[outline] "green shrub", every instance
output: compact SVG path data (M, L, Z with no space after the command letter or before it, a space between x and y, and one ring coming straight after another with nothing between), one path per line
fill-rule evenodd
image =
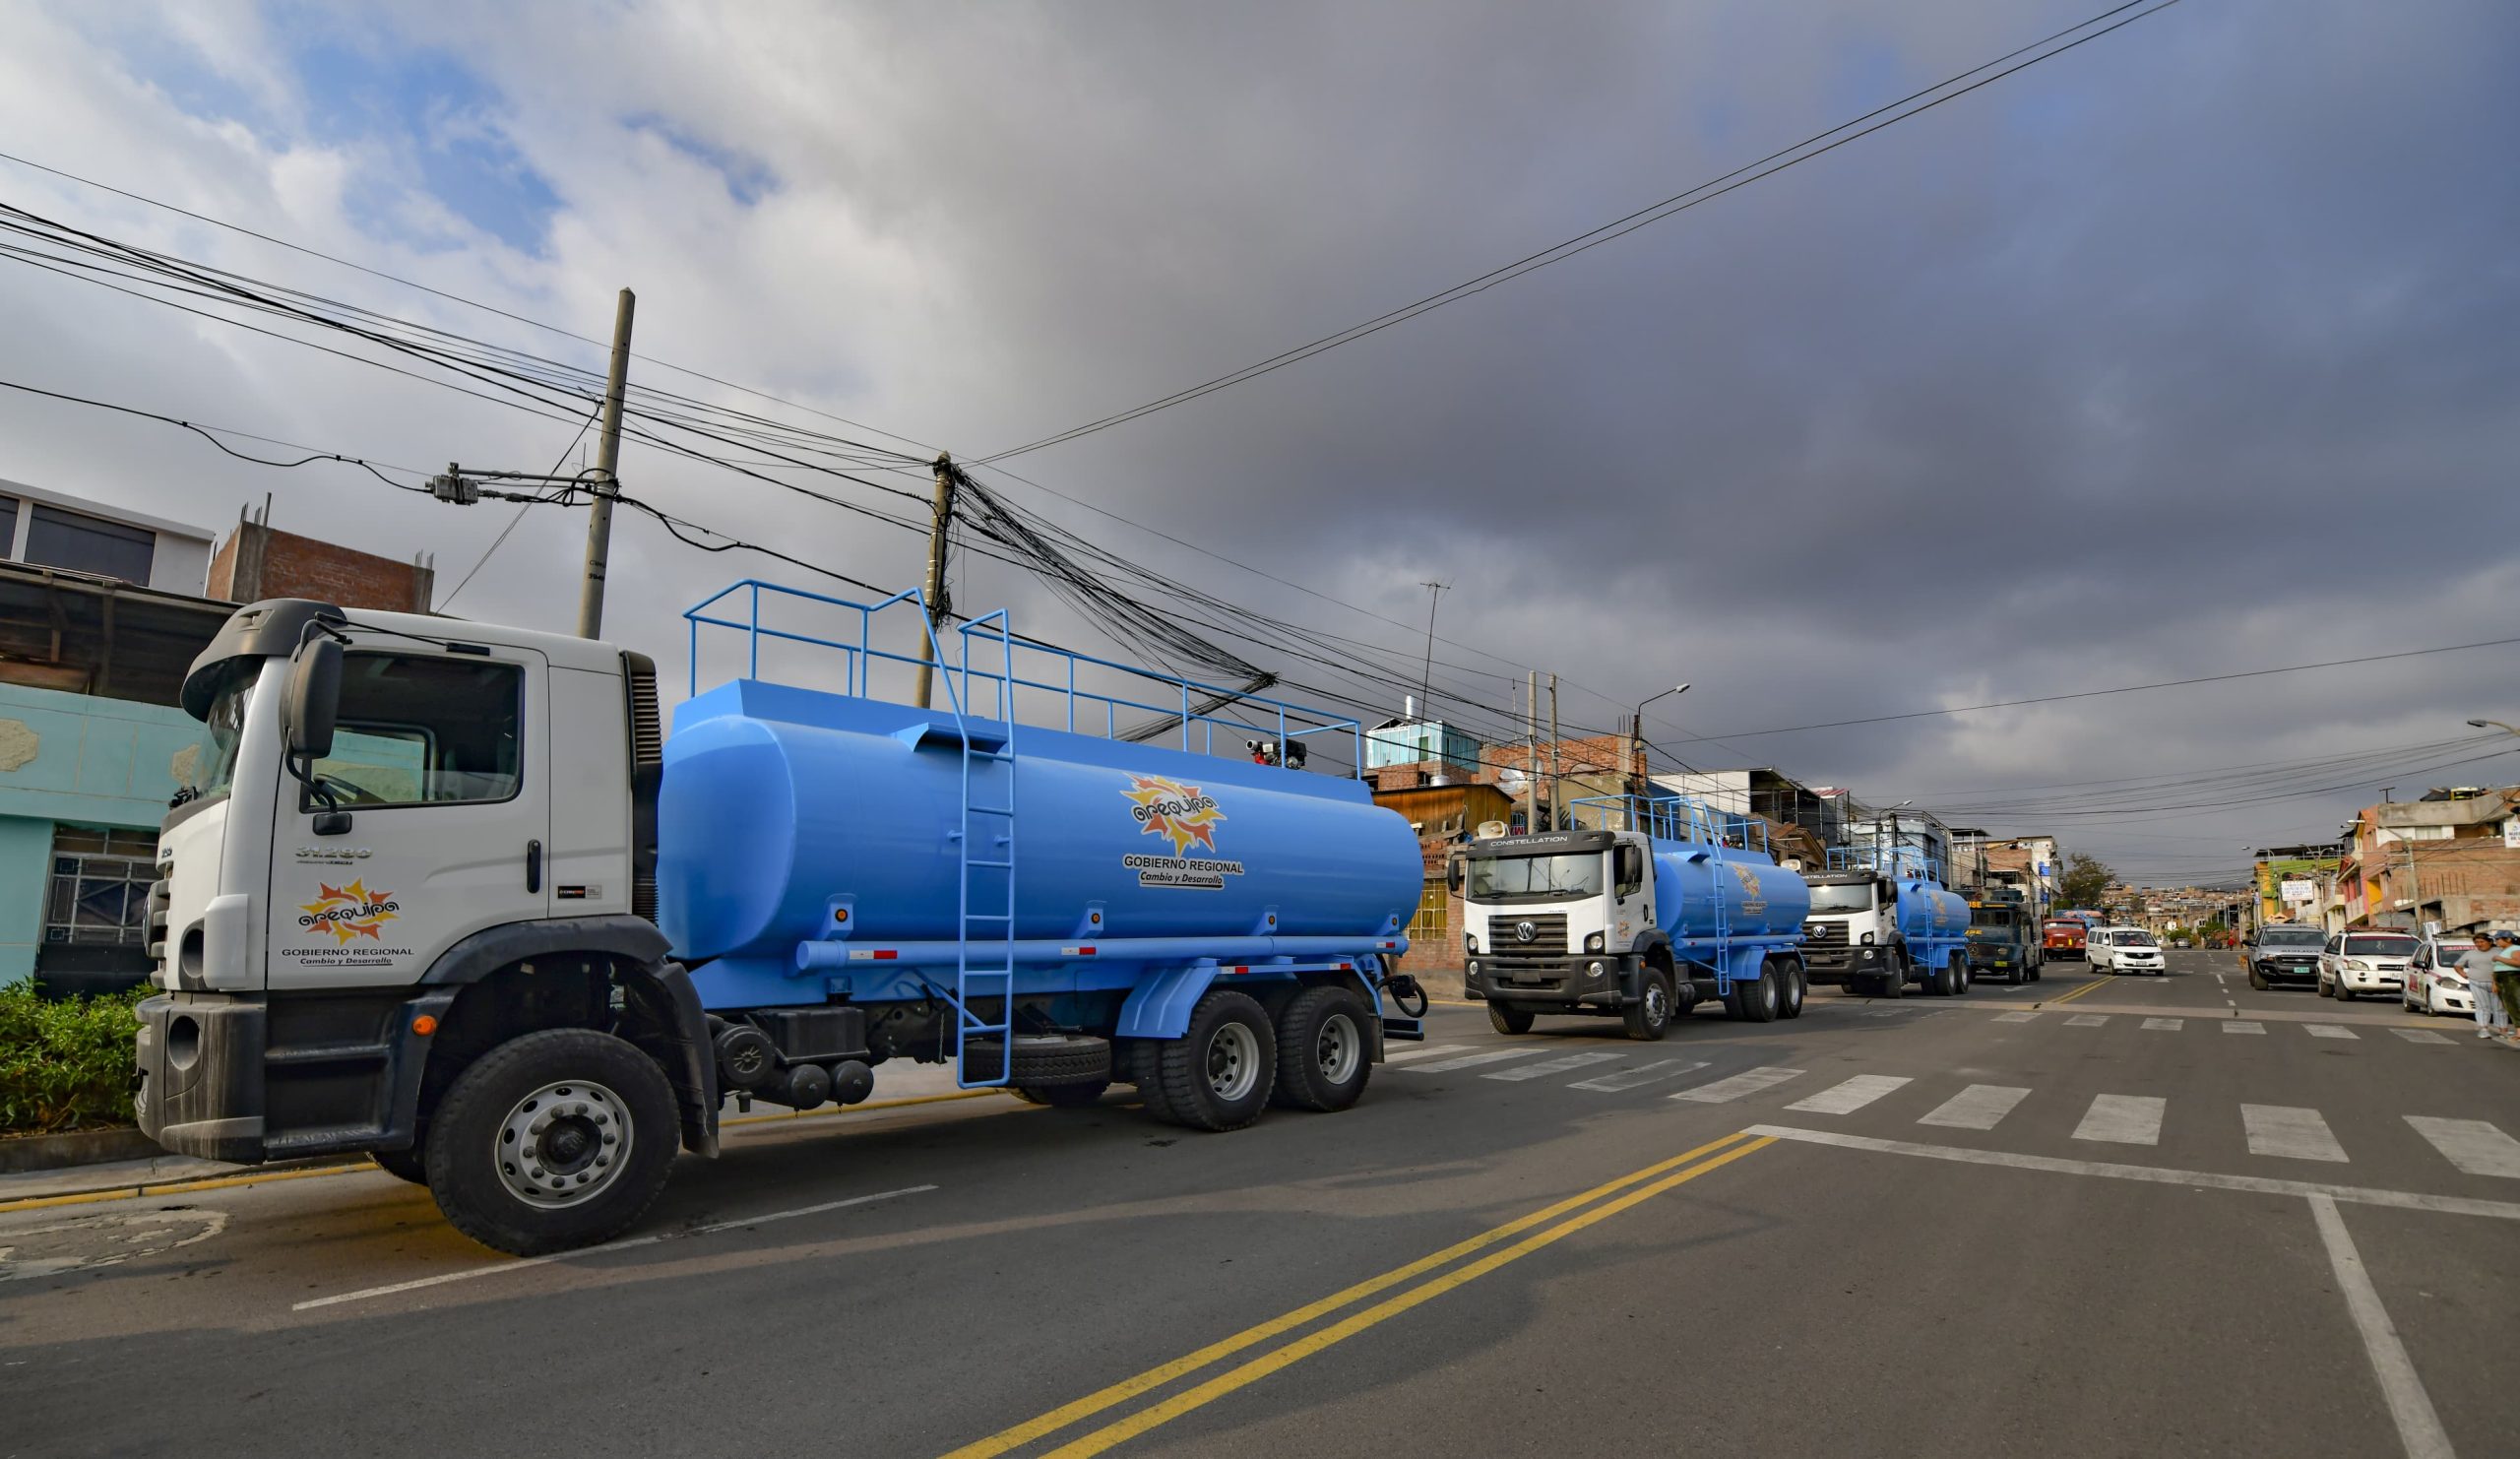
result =
M54 1000L40 998L24 983L0 987L0 1133L53 1133L78 1128L131 1123L137 1002L145 988L126 995Z

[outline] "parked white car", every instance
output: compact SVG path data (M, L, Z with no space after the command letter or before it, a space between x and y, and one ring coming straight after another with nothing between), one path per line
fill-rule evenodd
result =
M2460 956L2474 947L2468 938L2451 941L2425 941L2412 958L2401 996L2402 1007L2428 1015L2452 1014L2472 1017L2475 1008L2474 991L2468 978L2456 966Z
M2166 964L2162 948L2151 932L2141 927L2117 926L2095 929L2086 940L2087 956L2094 970L2119 975L2166 976Z
M2317 987L2321 996L2350 1000L2362 993L2403 993L2410 966L2420 944L2411 934L2394 932L2351 931L2331 935L2321 953Z

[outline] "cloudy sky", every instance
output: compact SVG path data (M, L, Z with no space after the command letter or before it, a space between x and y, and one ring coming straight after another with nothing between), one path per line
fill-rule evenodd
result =
M1648 719L1665 755L1704 768L1755 763L2009 832L2049 831L2156 883L2234 874L2244 844L2324 838L2375 787L2520 779L2520 758L2452 766L2471 715L2520 721L2520 646L1858 727L1793 728L2513 637L2520 594L2520 13L2494 0L2190 0L1980 91L1516 282L1210 397L1008 462L995 490L1183 584L1417 662L1430 579L1444 580L1433 675L1450 715L1498 732L1526 668L1561 674L1565 721L1603 728L1658 687L1692 682ZM453 4L423 6L0 4L0 150L590 337L607 332L618 286L638 290L638 351L863 424L883 438L641 362L632 378L899 448L981 458L1221 375L1520 258L2074 24L2106 0L1586 6ZM407 466L548 467L576 429L0 259L0 377ZM0 392L0 475L213 527L273 492L277 525L391 553L435 552L443 593L479 561L511 510L441 506L340 467L250 467L171 428ZM598 369L596 348L4 160L0 200L86 229ZM916 537L707 466L634 446L624 486L687 518L888 586L918 579ZM680 608L744 571L823 588L798 570L696 552L625 518L607 632L681 665ZM452 605L462 614L564 630L572 621L583 517L536 509ZM984 560L958 571L960 605L1012 604L1020 629L1109 652L1024 573ZM1331 683L1326 670L1238 645L1253 661ZM816 487L898 510L902 502L826 477Z

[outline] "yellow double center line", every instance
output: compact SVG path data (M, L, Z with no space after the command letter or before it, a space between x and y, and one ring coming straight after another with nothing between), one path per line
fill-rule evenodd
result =
M945 1459L986 1459L1034 1442L1256 1346L1529 1231L1545 1229L1232 1367L1206 1381L1081 1436L1051 1451L1046 1459L1072 1459L1102 1453L1562 1238L1776 1141L1740 1131L1637 1171L1326 1297L951 1452Z
M2087 995L2104 986L2109 979L2113 979L2114 975L2110 974L2098 978L2081 987L2057 997L2046 1001L2048 1006L2060 1005Z

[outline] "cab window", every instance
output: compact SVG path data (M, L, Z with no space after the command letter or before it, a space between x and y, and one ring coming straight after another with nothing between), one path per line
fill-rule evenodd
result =
M333 753L313 765L314 773L342 805L367 807L496 802L514 797L520 789L522 669L514 665L429 655L355 653L346 656ZM316 809L321 797L303 794L301 809Z

